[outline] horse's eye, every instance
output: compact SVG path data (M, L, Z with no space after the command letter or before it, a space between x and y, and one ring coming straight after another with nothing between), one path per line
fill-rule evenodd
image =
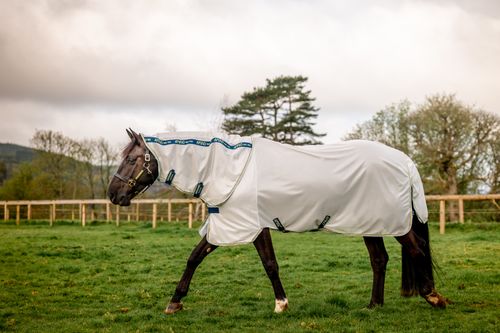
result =
M131 164L135 164L136 160L136 158L128 157L127 160L128 163Z

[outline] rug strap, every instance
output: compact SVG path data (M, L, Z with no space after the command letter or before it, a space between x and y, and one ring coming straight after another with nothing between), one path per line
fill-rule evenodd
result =
M203 189L203 186L204 188L203 182L200 182L196 185L193 196L197 198L199 198Z
M168 185L172 185L172 182L176 174L176 173L174 169L171 169L168 174L166 178L165 183Z
M329 221L331 217L328 215L325 216L325 217L318 227L318 229L320 229L324 228L324 227Z
M279 219L280 218L274 218L273 221L279 231L284 232L286 232L285 228Z

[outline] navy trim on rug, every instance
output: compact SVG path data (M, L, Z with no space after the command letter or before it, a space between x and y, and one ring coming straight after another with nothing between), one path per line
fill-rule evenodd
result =
M225 148L229 149L248 148L252 148L252 143L248 142L242 142L232 145L225 141L219 138L214 137L210 141L206 141L197 139L173 139L163 140L159 138L155 137L148 136L144 138L145 142L150 143L156 143L162 145L171 145L175 144L180 145L191 145L189 144L207 147L213 143L217 143L222 144Z

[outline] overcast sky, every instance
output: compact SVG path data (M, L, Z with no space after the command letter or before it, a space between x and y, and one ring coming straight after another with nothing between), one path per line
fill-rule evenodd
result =
M455 93L460 101L500 115L500 0L433 1L429 0L343 1L313 0L246 1L228 0L185 1L79 0L28 1L0 0L0 141L28 145L35 129L55 130L74 138L90 138L103 137L114 144L126 143L126 126L144 133L162 132L174 125L180 130L213 130L221 119L220 106L235 103L244 92L265 84L265 79L281 75L303 75L309 78L307 86L320 109L316 130L329 133L324 142L336 142L357 123L368 119L385 106L406 98L419 105L427 96L437 93Z

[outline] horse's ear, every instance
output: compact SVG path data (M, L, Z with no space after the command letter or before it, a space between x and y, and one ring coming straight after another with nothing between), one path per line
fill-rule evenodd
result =
M136 133L135 131L130 128L127 131L128 134L132 141L133 141L139 145L142 146L144 146L144 142L140 134Z
M133 140L134 138L133 132L129 127L127 130L126 128L127 135L128 133L129 138Z

